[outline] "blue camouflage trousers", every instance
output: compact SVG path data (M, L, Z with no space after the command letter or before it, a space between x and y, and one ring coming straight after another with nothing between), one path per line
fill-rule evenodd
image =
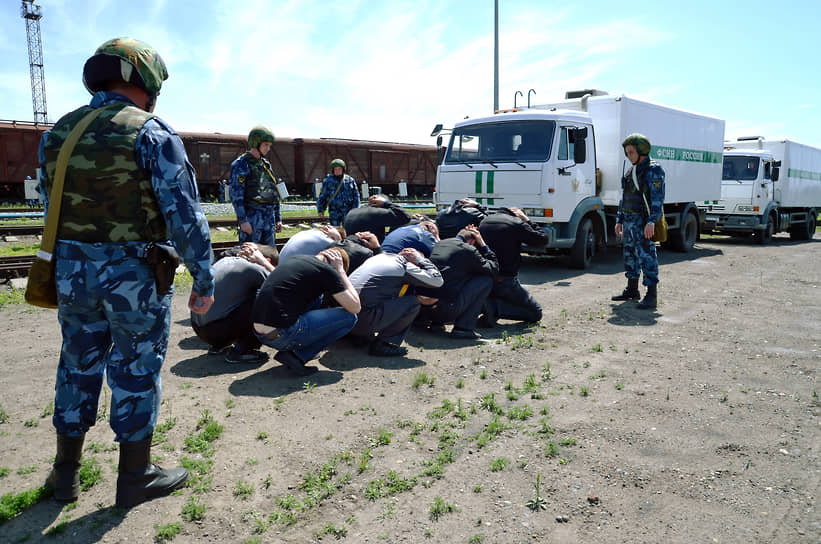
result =
M246 204L246 219L251 225L253 233L249 234L239 230L239 243L252 242L265 245L275 246L276 223L274 209L275 205L263 205L259 206Z
M346 208L334 206L329 205L328 209L328 213L329 223L334 226L342 226L344 219L347 214L352 208Z
M655 242L651 239L644 238L644 229L648 220L641 214L625 213L623 223L623 251L625 271L625 276L629 279L638 279L643 271L642 284L646 286L656 285L659 281L658 261Z
M170 328L170 310L173 288L165 297L157 297L153 269L139 255L143 243L87 243L58 241L54 254L56 258L55 272L58 301L58 314L63 340L56 381L53 423L58 433L71 436L83 435L95 423L104 374L111 390L110 425L119 443L145 440L154 432L161 399L161 367L165 356Z

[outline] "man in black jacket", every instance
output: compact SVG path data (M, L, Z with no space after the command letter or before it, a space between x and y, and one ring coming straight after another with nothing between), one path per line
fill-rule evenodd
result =
M393 203L385 195L371 195L368 200L368 205L350 210L344 219L344 227L347 233L352 233L368 231L375 234L380 244L384 241L386 228L393 229L408 224L411 218L409 213L398 205Z
M449 208L440 212L437 216L436 223L439 230L439 234L442 239L455 237L459 231L469 225L479 226L481 222L487 215L487 209L471 198L463 198L454 202Z
M484 315L480 322L482 326L493 327L499 318L529 322L539 322L542 316L542 308L532 296L519 282L518 275L521 264L521 245L525 244L536 247L543 247L548 241L547 235L533 226L526 215L519 208L502 208L499 212L486 217L479 226L479 230L487 243L496 254L499 261L499 272L495 279L493 288L485 306Z
M429 324L430 330L441 330L446 322L455 324L450 335L455 338L472 339L481 338L475 329L478 316L493 286L493 277L499 272L499 264L496 256L486 244L477 227L471 225L461 230L456 237L443 240L434 246L430 259L441 272L444 279L444 285L437 289L418 288L419 294L439 300L431 306L425 306L420 313L420 322Z

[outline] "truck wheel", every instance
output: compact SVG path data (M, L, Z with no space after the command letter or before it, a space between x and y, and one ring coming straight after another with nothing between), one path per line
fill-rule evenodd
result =
M672 244L674 250L681 252L689 252L693 248L698 235L698 220L694 214L688 213L681 226L673 234Z
M806 223L793 226L790 227L789 231L791 240L805 241L812 239L815 233L817 223L816 212L811 209L808 219Z
M578 226L575 242L570 252L570 264L572 268L581 269L587 269L591 264L596 251L596 237L592 222L590 218L585 218Z
M772 241L772 237L774 232L774 221L772 215L768 215L767 223L764 229L756 232L757 241L760 245L764 245L768 244Z

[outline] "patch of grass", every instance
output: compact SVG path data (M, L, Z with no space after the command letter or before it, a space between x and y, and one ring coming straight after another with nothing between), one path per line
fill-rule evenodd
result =
M538 473L534 485L535 493L535 497L527 501L526 506L530 509L534 511L543 510L547 510L547 503L545 499L540 495L540 487L541 475L542 474Z
M509 425L499 420L497 415L493 420L489 422L477 436L477 445L481 448L491 441L499 437L503 432L509 428Z
M198 421L196 429L201 430L199 433L188 436L185 440L185 449L190 452L195 453L199 453L206 457L212 457L214 450L213 442L220 437L224 429L210 414L210 411L206 409Z
M604 350L603 349L600 343L598 343L590 348L590 351L594 353L600 353Z
M51 492L44 486L40 487L18 493L7 493L0 497L0 524L1 524L18 515L25 510L31 507L37 503L51 496Z
M105 444L97 442L91 442L85 447L85 451L90 453L97 454L116 451L118 447L117 443L111 442L113 443Z
M7 467L0 467L0 478L2 478L6 477L9 473L9 468Z
M82 458L81 466L78 472L81 491L86 491L98 483L102 481L102 467L99 463L96 458L92 457Z
M533 412L532 408L528 405L524 405L522 406L516 406L512 407L508 410L507 417L512 420L525 420L532 416Z
M54 406L53 401L50 401L44 408L40 416L41 419L53 415L54 411Z
M487 410L492 413L498 415L502 415L503 411L502 407L497 404L495 397L495 393L489 393L482 398L479 404L480 408Z
M23 467L19 467L16 472L18 476L25 476L29 474L33 473L37 471L37 466L35 465L31 465L33 466Z
M477 484L473 486L473 492L479 494L477 493L481 493L483 489L483 485L481 484Z
M277 505L281 508L288 511L293 510L299 508L300 504L299 500L291 494L287 494L277 498Z
M549 362L545 362L543 366L542 372L541 376L543 381L549 381L552 377L552 372L551 365Z
M190 476L186 483L186 487L191 488L194 493L205 493L210 492L211 488L212 478L209 474L213 466L213 459L206 459L194 460L185 456L181 460L181 465L189 471Z
M485 369L483 369L480 374L480 379L485 380L487 377L487 370Z
M478 534L474 534L470 538L469 537L468 544L480 544L484 543L485 539L484 535Z
M348 530L344 525L340 527L336 527L332 524L329 523L323 528L317 531L316 534L317 538L322 539L323 536L328 535L334 536L338 540L343 538L347 536Z
M304 383L303 384L303 390L308 393L310 393L314 391L317 385L309 381Z
M32 418L25 421L24 422L24 426L27 427L37 427L40 423L35 419Z
M490 468L491 472L497 472L501 471L509 465L510 461L506 458L497 458L492 460L490 464Z
M233 495L243 500L247 500L254 493L254 488L252 484L247 483L242 480L236 482L234 490Z
M597 373L590 376L589 377L590 380L602 379L606 377L608 373L604 370L602 370Z
M557 457L560 452L560 447L556 442L550 441L545 447L544 452L546 456L550 458Z
M167 441L167 433L176 426L177 421L177 417L171 417L162 423L158 424L155 428L153 437L152 444L158 444Z
M426 372L417 373L412 384L413 389L417 389L423 385L428 385L428 387L433 387L435 380L435 376L428 376Z
M451 513L459 510L456 505L448 503L440 497L435 497L429 509L430 518L434 521L438 521L443 514Z
M0 424L8 423L9 419L9 418L8 414L2 406L1 404L0 406Z
M615 389L619 391L621 391L623 388L624 387L622 383L616 383L614 386Z
M456 388L458 389L462 389L464 386L464 380L460 378L461 379L458 379L455 385Z
M227 399L226 399L224 404L226 409L231 409L235 407L235 399L231 398Z
M11 288L6 288L4 289L0 289L0 308L3 308L7 306L22 304L25 302L25 290L23 289L18 290Z
M583 397L588 397L589 395L589 387L585 386L580 386L579 389L579 395Z
M203 519L206 511L206 506L198 501L197 496L190 496L184 504L181 513L182 517L187 521L198 521Z
M379 429L376 437L369 439L371 447L376 447L390 444L393 433L384 429Z
M567 437L569 438L564 438L559 441L561 442L559 442L561 446L573 446L577 444L577 440L575 438L571 438Z
M178 522L172 522L164 525L159 524L155 525L155 536L154 538L156 542L165 542L174 539L182 530L182 524Z

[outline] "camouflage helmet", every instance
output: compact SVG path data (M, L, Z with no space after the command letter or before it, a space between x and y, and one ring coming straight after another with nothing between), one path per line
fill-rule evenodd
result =
M346 166L345 162L341 159L340 158L336 158L331 161L331 162L329 166L330 172L333 173L335 167L340 166L338 167L342 167L344 173L346 170Z
M137 86L152 96L159 94L163 81L168 78L167 68L162 58L152 47L144 42L128 37L123 37L110 40L101 45L86 62L83 71L83 83L91 94L104 89L109 81L122 81Z
M275 141L273 132L267 128L260 125L261 126L256 126L249 132L248 139L248 146L252 149L256 149L264 142L268 142L272 143Z
M639 133L633 133L628 135L622 143L622 147L625 148L629 145L634 146L634 147L640 156L646 156L650 154L651 148L651 144L647 137Z

